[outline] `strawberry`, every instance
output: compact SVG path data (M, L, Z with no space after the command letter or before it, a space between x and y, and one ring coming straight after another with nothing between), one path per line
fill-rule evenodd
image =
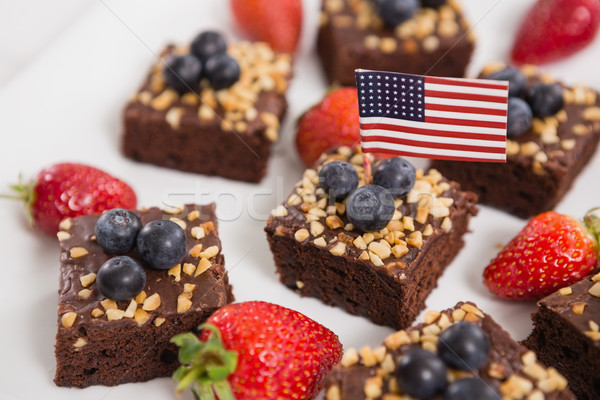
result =
M512 50L512 59L518 63L540 64L558 60L566 57L582 49L592 41L600 24L600 0L538 0L525 17L517 34L515 43Z
M294 52L299 41L302 22L302 0L230 0L230 5L237 23L241 28L252 40L261 41L267 41L275 51L290 53Z
M83 215L98 214L108 209L117 208L135 209L137 201L136 196L132 188L122 181L96 168L84 164L68 163L58 163L40 171L36 179L26 183L20 183L11 187L17 194L13 196L5 196L19 199L25 202L26 211L32 222L46 234L55 235L59 228L59 224L64 218Z
M186 333L175 336L171 341L180 346L179 358L182 365L172 376L178 383L178 393L190 385L196 399L214 399L214 393L221 400L313 399L321 388L324 378L341 357L342 348L337 336L330 330L298 312L278 305L259 301L250 301L228 305L216 311L199 329L203 329L200 341L193 333Z
M321 102L311 108L301 116L297 126L296 145L298 152L306 167L311 167L322 153L332 147L341 145L352 146L360 142L360 129L358 109L358 101L356 89L352 88L339 88L328 93Z
M579 281L597 269L598 258L597 249L597 241L600 230L600 219L589 212L584 219L586 226L590 229L591 237L583 225L571 217L551 211L539 215L530 220L523 230L508 244L486 268L484 272L484 283L491 292L501 297L526 300L536 300L546 296L563 287Z

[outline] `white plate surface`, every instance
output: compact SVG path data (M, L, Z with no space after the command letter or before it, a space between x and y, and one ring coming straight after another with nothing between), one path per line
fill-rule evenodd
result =
M293 82L288 94L290 110L282 131L283 138L275 147L268 176L258 185L241 183L171 170L133 162L123 157L120 151L121 111L128 98L137 88L161 47L168 42L184 43L200 31L209 28L222 29L233 41L242 38L229 13L226 0L119 1L105 0L97 3L0 89L0 130L4 139L0 149L0 189L16 181L20 171L26 177L32 177L43 167L59 161L85 162L99 167L131 183L138 195L140 205L153 206L176 200L218 201L221 239L236 300L267 300L298 310L324 324L337 333L345 347L377 346L391 330L325 305L312 298L301 298L278 282L271 254L262 230L269 211L281 202L303 171L293 144L294 122L303 111L322 97L327 87L314 50L319 0L305 0L305 24ZM82 390L57 388L52 381L55 372L54 349L59 253L56 240L32 232L26 224L20 205L2 199L0 210L0 264L2 271L0 282L0 399L23 400L42 398L48 400L61 399L122 400L141 397L148 400L172 398L174 385L169 378L110 388L99 386ZM531 328L529 314L535 309L533 304L498 300L488 293L482 283L482 270L497 252L499 244L507 243L524 225L525 221L483 206L471 223L465 246L447 270L427 301L428 308L439 309L450 307L460 300L472 300L489 313L517 339L526 337ZM469 70L473 75L488 61L506 60L520 19L533 0L461 0L480 41ZM600 40L596 40L589 48L566 60L545 67L570 84L585 82L599 89ZM600 202L597 173L600 169L600 154L597 154L556 209L578 217Z

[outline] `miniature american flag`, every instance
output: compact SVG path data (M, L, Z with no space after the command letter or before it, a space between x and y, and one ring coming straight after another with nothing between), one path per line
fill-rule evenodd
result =
M365 153L375 152L426 158L487 162L506 162L506 142L508 82L491 80L445 78L366 70L356 70L362 148Z

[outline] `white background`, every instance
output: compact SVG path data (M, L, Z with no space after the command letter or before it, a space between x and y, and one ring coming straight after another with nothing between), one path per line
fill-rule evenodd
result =
M391 331L310 298L301 298L279 283L262 228L268 211L283 200L303 171L293 144L294 121L306 109L321 98L327 87L314 51L319 0L305 0L305 24L292 85L288 93L290 108L282 133L282 139L275 147L268 176L257 186L139 164L124 158L120 151L121 109L144 77L156 54L167 42L186 42L203 29L218 28L234 40L242 38L231 19L226 0L154 1L29 0L18 2L0 1L0 131L3 139L0 148L0 193L21 174L32 178L42 167L61 161L85 162L101 168L129 182L138 194L139 205L152 206L173 200L172 193L189 193L176 200L218 200L224 254L237 301L263 299L299 310L335 331L345 347L377 346ZM143 398L149 400L171 398L174 386L169 378L111 388L99 386L82 390L58 388L52 382L55 370L53 349L55 332L59 250L56 241L28 228L20 204L0 199L0 269L0 399L27 400L34 398L112 400ZM533 304L499 300L488 293L482 283L482 271L502 243L508 242L526 222L483 206L478 216L472 220L465 247L447 270L427 302L429 308L444 309L461 300L472 300L493 316L517 339L525 338L532 327L528 316L535 308ZM479 39L469 73L474 74L487 62L507 59L517 26L532 0L461 0ZM583 82L600 89L600 75L597 70L600 59L600 40L596 40L589 48L562 62L547 66L556 76L572 84ZM579 217L588 209L600 204L597 174L600 168L600 156L595 157L578 179L557 210Z

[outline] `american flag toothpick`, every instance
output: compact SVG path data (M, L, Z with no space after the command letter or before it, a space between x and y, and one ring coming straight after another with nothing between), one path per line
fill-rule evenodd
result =
M366 70L356 70L362 148L365 153L373 152L427 158L485 162L506 162L506 142L508 82L492 80L445 78Z

